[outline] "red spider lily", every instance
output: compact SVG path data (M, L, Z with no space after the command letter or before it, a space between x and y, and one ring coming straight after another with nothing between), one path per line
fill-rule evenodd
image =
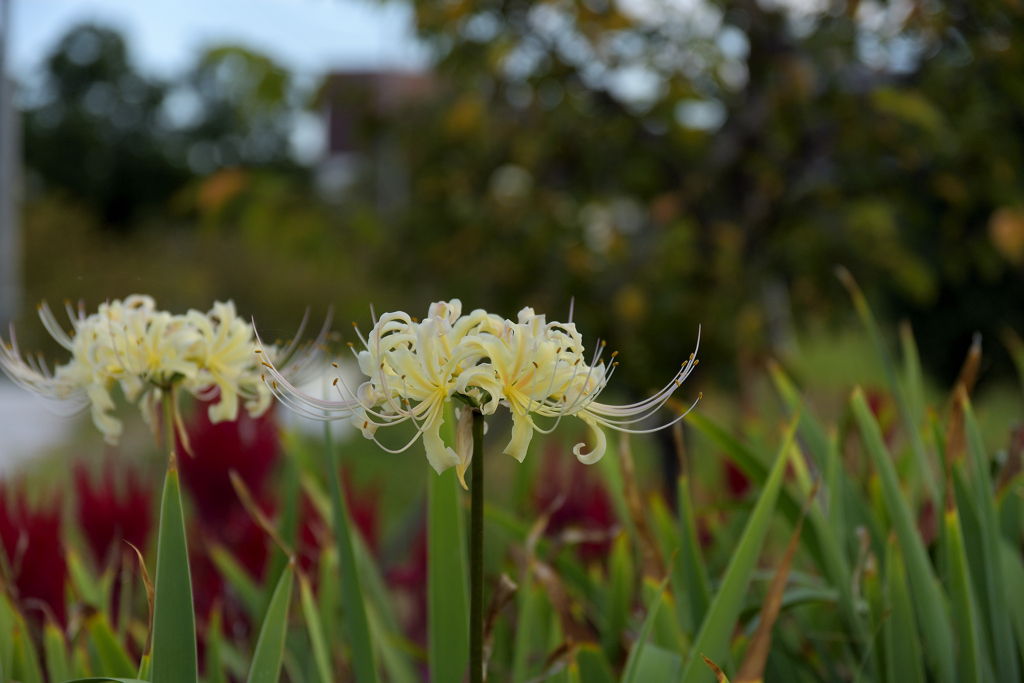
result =
M407 635L412 641L425 645L427 641L427 571L428 549L426 524L424 523L417 535L405 563L391 569L386 576L398 613Z
M731 460L727 458L724 461L724 469L725 487L728 494L732 499L741 499L748 493L751 487L751 481L743 471Z
M241 505L231 483L229 474L233 470L237 472L250 490L259 499L263 497L267 478L280 457L280 440L277 426L272 416L272 410L260 418L251 418L245 410L240 410L237 421L212 424L208 418L207 403L197 403L187 428L192 454L186 454L180 442L178 464L182 482L194 500L199 517L204 524L215 526L224 522Z
M534 506L538 513L549 509L559 496L565 496L562 504L553 511L548 526L548 534L555 535L567 530L602 533L611 530L617 523L610 498L596 471L564 457L555 441L548 441L543 455L544 471L537 480L533 495ZM578 548L581 558L588 562L606 557L610 549L611 537L605 540L581 543Z
M60 624L66 625L66 615L64 594L67 572L63 539L61 528L60 494L55 495L51 503L29 509L25 492L21 486L12 496L6 484L0 482L0 536L13 576L19 602L27 614L39 614L38 610L32 609L34 603L42 603Z
M128 469L124 479L124 485L119 495L115 480L113 463L109 460L105 464L101 480L93 482L85 465L80 463L75 467L74 476L77 499L77 521L96 561L101 564L111 561L113 552L121 549L123 540L143 551L152 528L153 490L151 486L143 484L134 470Z
M358 491L352 483L352 477L349 471L343 469L340 474L345 495L349 517L365 542L368 549L374 556L378 554L380 541L379 536L380 491L374 484ZM307 571L318 561L319 553L325 542L329 541L330 531L328 526L312 503L303 496L300 518L298 550L300 563L303 569Z

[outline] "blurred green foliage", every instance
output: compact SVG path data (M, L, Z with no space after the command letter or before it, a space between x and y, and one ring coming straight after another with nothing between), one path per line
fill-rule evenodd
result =
M851 268L884 318L909 317L918 333L924 366L948 383L974 330L991 339L1005 326L1024 327L1024 182L1021 178L1024 8L1015 2L834 2L804 9L749 0L676 6L657 2L453 0L415 3L418 33L436 55L428 87L390 99L372 86L336 89L329 79L318 96L265 57L236 48L212 49L176 81L158 82L133 71L117 34L88 26L70 33L50 59L47 94L26 111L27 160L36 180L29 213L62 197L94 226L120 226L126 244L144 244L146 231L183 244L227 239L233 252L223 271L194 264L196 299L231 296L257 315L283 325L292 306L339 304L345 317L365 318L368 299L381 310L461 296L467 305L513 312L525 304L562 316L575 296L577 319L624 354L623 386L642 395L672 365L703 324L704 358L720 378L740 385L765 355L793 355L791 326L849 321L833 271L838 263ZM295 163L287 139L298 118L329 106L342 107L357 160L355 181L344 193L323 193L310 170ZM992 375L1010 370L1009 356L992 347ZM50 281L66 296L83 294L80 287ZM101 259L76 271L89 277L103 268ZM29 293L45 288L30 268ZM270 277L277 291L268 295L259 282Z

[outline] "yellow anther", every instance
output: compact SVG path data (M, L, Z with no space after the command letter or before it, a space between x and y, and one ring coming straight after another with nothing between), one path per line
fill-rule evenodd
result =
M276 380L272 382L273 387L276 391L277 388L277 385Z
M259 354L263 352L259 349L255 349L254 352L255 353Z
M335 378L333 381L333 386L337 386L338 380L338 378Z
M698 400L702 399L702 392L699 392L698 396Z
M338 368L338 364L336 363L332 363L332 365L334 368Z
M617 351L615 351L611 353L611 358L615 358L618 354L619 352Z
M261 373L261 381L264 381L265 383L265 375Z

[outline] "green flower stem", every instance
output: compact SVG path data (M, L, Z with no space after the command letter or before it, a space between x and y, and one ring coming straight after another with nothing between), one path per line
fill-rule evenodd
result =
M471 589L470 624L470 683L482 683L485 679L483 665L483 519L484 496L483 451L484 417L480 410L473 408L473 448L471 490L470 574Z

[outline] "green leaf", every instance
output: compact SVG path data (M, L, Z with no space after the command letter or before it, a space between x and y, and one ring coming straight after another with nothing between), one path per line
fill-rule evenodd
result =
M840 268L839 275L840 279L851 295L855 308L865 327L883 367L889 389L895 399L899 413L902 419L905 432L910 442L918 473L924 483L926 491L933 499L939 499L940 493L926 451L920 431L897 373L895 365L884 339L867 302L858 286L848 271Z
M375 603L371 602L367 606L368 617L375 644L386 675L388 683L418 683L420 677L416 672L400 642L401 636L387 628Z
M314 656L314 660L321 683L330 683L333 679L330 662L330 652L314 596L309 582L303 575L299 576L301 604Z
M838 588L840 614L849 631L855 635L862 656L870 646L871 636L857 611L856 602L853 592L847 550L839 540L853 535L855 529L847 525L844 493L847 485L835 440L827 436L825 430L809 408L802 408L802 399L795 385L776 363L769 367L776 388L786 405L789 416L799 413L799 433L824 474L825 484L824 498L827 502L827 519L820 506L815 505L809 513L808 535L817 538L821 553L819 566L830 583Z
M228 683L228 679L221 659L222 655L222 615L221 608L218 603L211 612L207 627L205 660L206 666L205 675L205 683ZM143 677L140 671L140 678Z
M681 657L675 654L676 660L672 661L660 656L659 652L670 654L656 646L650 645L647 641L654 627L662 596L671 577L665 576L652 600L637 640L630 652L626 662L621 681L625 683L633 683L637 681L674 681L681 664ZM656 672L662 674L655 677L650 676ZM655 651L655 655L647 655L650 651ZM642 665L643 661L650 660L646 665ZM672 675L667 675L670 670Z
M886 579L885 586L891 611L888 619L883 625L888 673L887 680L891 683L925 683L925 675L922 662L921 647L909 591L907 585L903 555L895 538L890 538L886 561Z
M342 601L350 642L356 683L376 683L378 679L373 647L353 545L351 526L343 489L340 482L338 457L333 446L329 425L325 430L325 444L327 452L327 475L332 507L334 532L340 560Z
M1008 605L1014 633L1019 651L1024 653L1024 561L1021 557L1019 546L1004 541L1001 545L1001 567L1007 591L1004 597Z
M256 621L263 613L268 603L264 598L261 588L257 581L253 579L246 568L234 557L229 550L218 544L210 544L208 552L210 559L237 595L248 616Z
M912 328L908 321L902 321L899 330L904 367L904 384L906 388L907 404L914 424L921 425L925 414L925 393L922 369L918 349Z
M56 682L67 680L72 675L67 646L64 635L60 628L48 620L43 629L43 646L46 669L50 680ZM3 677L0 673L0 681L3 681Z
M152 683L193 683L198 681L197 645L190 573L177 467L172 453L163 491L159 528L152 641Z
M682 664L682 656L676 652L665 649L652 643L646 645L637 666L636 681L664 681L669 682L677 680Z
M75 550L70 549L66 552L68 576L75 592L85 604L99 610L104 609L109 603L109 593L112 575L101 577L95 577Z
M526 586L521 586L516 596L517 606L517 623L513 661L513 671L512 680L516 683L523 683L531 679L533 674L539 673L539 664L542 663L547 651L549 626L552 614L545 592L542 587L531 579ZM602 650L602 657L606 658Z
M20 683L44 683L43 675L33 645L31 636L28 631L24 622L19 620L18 624L15 628L13 634L13 660L11 668L11 679Z
M86 627L103 672L111 676L120 677L130 677L136 675L138 668L130 659L127 653L118 641L105 615L101 613L95 613L86 620Z
M614 683L614 678L611 666L601 649L592 644L581 644L574 657L580 672L580 680L586 683Z
M16 617L16 611L7 596L0 594L0 666L6 667L5 669L9 675L13 659L14 646L12 636L15 629ZM3 553L2 544L0 544L0 553ZM0 676L0 681L8 681Z
M615 539L611 553L605 605L605 618L602 631L602 644L610 660L616 662L621 646L621 635L624 631L629 617L633 591L635 572L629 537L621 532Z
M686 417L686 421L697 429L721 448L755 485L764 486L770 474L769 468L753 449L701 414L692 410ZM828 564L821 546L822 538L829 538L831 534L818 535L816 528L815 533L803 534L801 543L813 557L819 567L824 567ZM791 524L795 524L801 513L802 506L788 490L782 488L778 503L780 511Z
M776 507L797 423L793 422L786 431L775 462L728 565L725 575L712 601L683 670L682 679L684 683L697 683L706 676L705 665L700 657L705 655L716 661L723 661L729 654L729 642L742 608L747 588Z
M284 652L288 621L288 614L295 568L290 563L281 575L270 602L255 649L247 683L277 683L280 673Z
M678 530L680 555L678 563L673 566L673 591L681 607L685 606L688 612L688 621L684 626L688 633L694 633L703 620L711 600L709 581L697 531L688 476L680 476L677 482L679 525Z
M952 616L959 646L957 651L959 680L963 683L978 683L981 679L979 655L980 645L978 637L976 609L971 588L959 517L955 506L945 511L945 540L949 573L949 582L952 601Z
M299 499L300 489L298 466L293 458L283 458L282 491L283 505L277 527L281 538L291 548L297 548L296 542L299 520ZM269 566L263 578L263 586L261 592L263 610L259 611L257 621L262 620L272 598L271 586L276 586L289 561L284 551L275 542L272 546Z
M979 600L984 601L986 608L981 611L988 617L987 631L993 651L993 659L998 679L1003 681L1020 680L1019 662L1013 639L1011 623L1004 596L1005 592L1000 557L1001 536L999 520L988 465L989 461L979 426L969 400L965 396L963 401L965 424L972 457L974 486L981 529L980 540L987 593L979 595Z
M884 443L880 429L860 389L853 393L851 404L861 433L865 448L873 461L880 478L887 511L897 534L901 548L905 556L909 582L928 661L938 680L944 683L951 683L955 680L954 651L952 628L946 612L946 601L937 581L922 540L917 531L913 516L903 495L891 457Z
M469 651L468 557L463 513L459 499L459 485L454 467L440 474L429 472L427 522L428 544L428 641L430 679L439 683L459 683L467 671Z

